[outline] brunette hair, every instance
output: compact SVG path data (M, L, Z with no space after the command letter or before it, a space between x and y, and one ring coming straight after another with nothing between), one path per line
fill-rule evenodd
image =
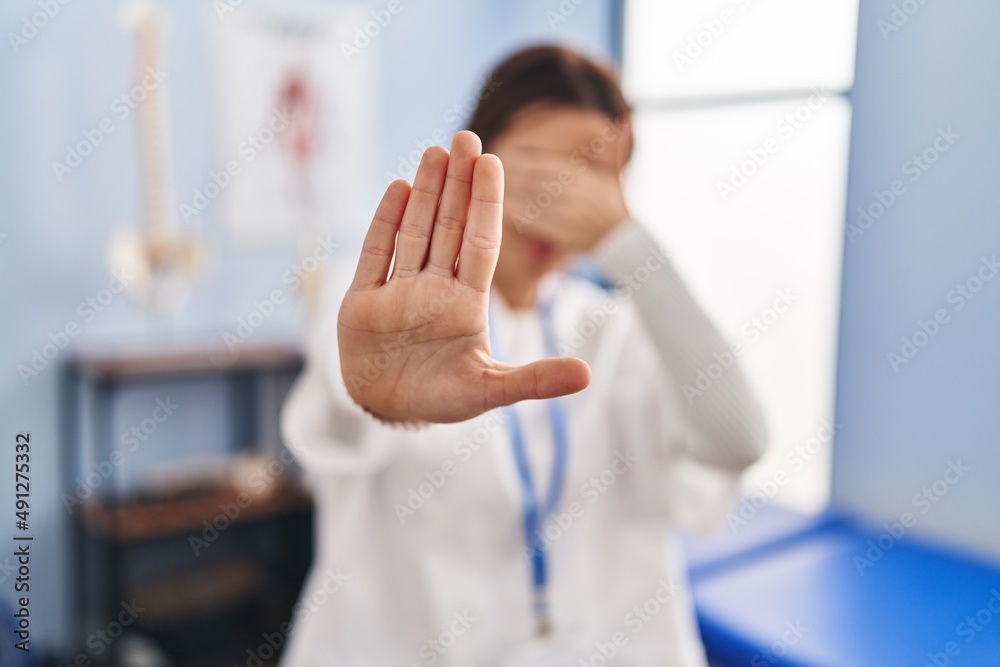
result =
M481 138L484 150L488 150L492 142L505 130L516 113L528 107L538 105L560 106L597 111L604 114L613 122L620 123L628 120L631 110L620 87L617 75L611 67L565 47L553 45L541 45L518 51L499 63L488 76L479 97L479 101L467 127Z

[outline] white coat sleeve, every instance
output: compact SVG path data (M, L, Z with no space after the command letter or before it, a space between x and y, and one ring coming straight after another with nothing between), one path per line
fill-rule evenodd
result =
M630 296L668 371L667 375L675 380L688 432L684 442L687 453L696 461L709 466L737 471L751 464L763 454L767 437L763 413L736 361L706 390L697 395L682 390L685 385L695 386L697 375L716 361L713 355L728 351L729 347L698 305L657 242L647 230L635 222L630 222L610 233L595 251L593 258L601 272Z

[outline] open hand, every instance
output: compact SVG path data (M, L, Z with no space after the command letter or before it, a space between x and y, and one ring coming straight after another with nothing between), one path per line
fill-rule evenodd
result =
M474 133L462 131L454 137L451 154L441 146L426 149L412 185L400 179L388 187L367 233L354 280L342 303L337 324L342 374L350 396L359 404L383 419L407 421L458 422L521 400L549 398L581 391L589 384L590 370L584 361L570 357L547 359L516 368L491 358L488 327L489 291L500 248L504 181L502 165L496 155L481 155L481 142Z

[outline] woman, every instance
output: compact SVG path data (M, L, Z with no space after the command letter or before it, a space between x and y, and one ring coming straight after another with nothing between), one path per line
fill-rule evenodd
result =
M672 526L702 522L724 511L741 471L760 456L766 442L761 414L735 364L699 395L682 389L727 349L649 233L628 214L620 182L633 145L629 109L610 70L564 48L538 47L516 54L498 66L466 132L455 135L450 153L440 146L426 150L412 185L400 180L389 185L367 233L352 282L339 290L312 343L309 367L291 395L283 418L284 436L313 479L318 515L317 555L284 664L289 667L332 665L600 665L612 657L626 665L705 665ZM571 260L586 256L613 291L561 271Z

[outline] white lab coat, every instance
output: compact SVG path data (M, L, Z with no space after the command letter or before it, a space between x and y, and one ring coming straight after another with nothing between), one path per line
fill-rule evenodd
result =
M505 665L590 666L614 655L615 665L701 666L706 663L696 629L685 568L673 528L678 524L702 524L725 513L742 468L760 455L764 436L758 412L736 368L705 401L688 401L664 357L673 355L687 378L693 376L691 361L703 361L725 345L700 313L694 313L687 292L644 230L634 223L607 241L597 255L598 264L615 282L633 276L632 285L615 296L579 278L561 275L546 280L543 289L554 295L554 323L561 350L588 361L594 374L591 386L567 399L569 454L563 499L546 526L554 637L536 642L519 481L501 410L462 423L406 429L381 424L350 401L340 373L336 338L337 292L314 331L308 366L289 397L283 416L283 435L309 475L317 506L317 550L282 667L481 666ZM509 363L523 363L545 355L540 323L535 311L512 311L494 294L492 323ZM544 402L526 402L517 406L540 498L548 487L552 457L552 430ZM696 423L727 424L708 438Z

